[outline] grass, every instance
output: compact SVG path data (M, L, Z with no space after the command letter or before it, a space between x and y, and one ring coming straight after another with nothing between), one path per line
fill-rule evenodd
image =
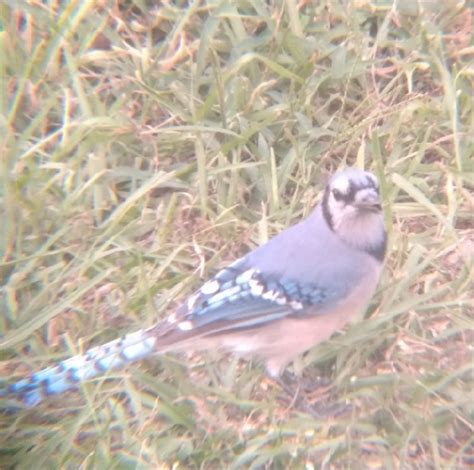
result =
M2 468L351 469L460 469L474 466L472 335L473 173L474 136L472 11L465 2L314 2L198 2L25 2L3 2L0 19L1 115L1 265L0 370L4 380L13 380L86 348L151 324L167 314L211 273L309 213L331 172L354 164L371 169L381 178L390 243L382 282L365 318L308 353L292 367L306 380L323 375L330 385L301 390L299 400L292 400L265 376L260 365L213 353L163 356L110 374L114 380L94 380L80 390L16 414L0 413L0 459ZM327 411L322 418L307 412L308 406ZM351 404L349 411L332 413L341 404Z

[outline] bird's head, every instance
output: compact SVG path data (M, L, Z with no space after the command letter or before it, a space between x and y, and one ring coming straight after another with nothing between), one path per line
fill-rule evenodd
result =
M378 181L373 173L353 168L334 174L326 187L322 203L323 215L330 229L347 243L351 245L370 252L379 258L383 258L385 250L386 239L383 214Z

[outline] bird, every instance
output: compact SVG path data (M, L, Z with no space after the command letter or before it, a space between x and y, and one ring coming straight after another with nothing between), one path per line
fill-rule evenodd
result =
M326 186L321 201L307 218L288 228L218 272L191 295L175 310L152 326L91 349L0 388L0 398L18 400L24 407L34 407L46 398L77 388L82 382L104 375L109 371L152 355L173 352L219 349L263 361L269 375L277 379L292 360L341 329L352 317L366 308L378 285L386 252L387 240L379 183L374 173L353 167L332 174Z

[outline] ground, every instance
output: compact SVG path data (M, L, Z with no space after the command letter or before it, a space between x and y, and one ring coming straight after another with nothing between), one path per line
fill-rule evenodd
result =
M332 171L352 165L371 169L380 179L389 238L387 258L379 288L365 316L307 354L288 369L290 391L266 377L261 365L216 353L168 355L138 363L31 409L0 412L0 463L1 468L324 469L461 469L474 467L473 426L473 179L474 128L472 11L466 2L391 1L285 1L187 2L46 0L6 2L0 7L1 122L0 203L1 210L0 373L5 382L19 378L87 348L149 325L164 317L212 273L309 213Z

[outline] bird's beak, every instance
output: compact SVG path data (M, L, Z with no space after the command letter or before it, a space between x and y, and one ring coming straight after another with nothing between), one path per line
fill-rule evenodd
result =
M356 208L362 211L373 212L380 212L382 209L381 202L379 196L375 192L371 192L364 195L364 196L361 200L356 202L354 205Z

